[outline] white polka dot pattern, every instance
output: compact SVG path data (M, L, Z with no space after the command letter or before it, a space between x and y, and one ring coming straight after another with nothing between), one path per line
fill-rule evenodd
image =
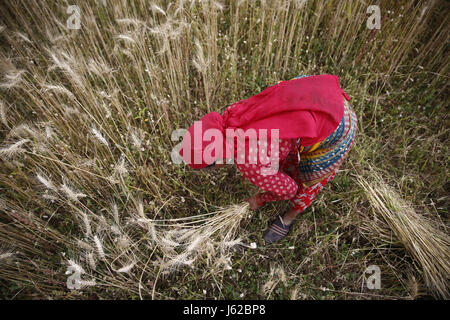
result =
M282 200L288 200L292 198L296 195L298 188L297 182L287 174L280 170L271 175L264 175L262 169L270 167L270 163L264 165L260 163L259 159L252 157L250 162L247 156L245 163L235 161L238 170L253 184L266 191L260 195L260 200L265 203L266 202ZM278 160L280 168L283 164L283 160L286 159L291 152L296 152L297 148L296 139L279 139L279 152L274 152L274 157L271 157L270 153L272 146L268 146L268 156L272 159L271 163ZM249 155L247 151L245 155Z

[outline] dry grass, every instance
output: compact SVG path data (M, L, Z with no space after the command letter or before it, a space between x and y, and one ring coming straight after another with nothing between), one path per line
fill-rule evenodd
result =
M450 250L450 238L446 225L424 215L420 214L391 187L387 185L379 174L372 169L369 177L365 178L359 176L357 180L366 193L374 213L366 222L367 231L374 233L373 237L384 243L401 243L412 257L422 270L426 285L435 296L447 299L449 298Z

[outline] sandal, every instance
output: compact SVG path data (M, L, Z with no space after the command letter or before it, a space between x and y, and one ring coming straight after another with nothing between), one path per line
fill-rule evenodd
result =
M264 236L264 240L268 243L272 243L280 240L286 236L290 230L293 223L292 222L288 225L283 222L281 215L273 222L273 223L265 233Z

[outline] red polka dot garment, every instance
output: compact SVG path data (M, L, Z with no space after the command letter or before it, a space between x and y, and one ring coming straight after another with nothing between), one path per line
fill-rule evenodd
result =
M297 213L301 213L310 205L317 195L323 188L325 184L333 179L336 173L334 172L330 175L317 183L306 187L302 184L299 173L298 166L300 160L298 152L298 143L297 139L279 139L279 152L277 152L275 143L273 155L271 155L272 146L267 147L267 155L272 161L266 164L262 164L258 157L253 157L253 163L249 161L251 150L248 144L246 144L245 154L241 152L240 154L235 153L234 161L239 171L253 184L258 186L266 192L259 193L257 198L260 205L273 201L286 200L290 201ZM263 174L271 165L275 159L278 160L279 167L277 171L269 175ZM238 157L241 163L237 161ZM263 142L262 146L266 147Z
M259 157L252 159L257 161L253 165L249 160L249 155L252 151L246 144L245 162L240 164L238 161L238 156L241 163L243 160L242 154L235 156L235 163L238 169L252 184L256 185L266 192L262 193L259 197L261 202L266 202L282 200L289 200L295 196L299 187L298 182L294 179L297 171L295 166L286 166L288 160L292 161L292 158L297 158L297 146L296 139L289 139L285 140L279 139L279 152L276 151L271 154L272 146L267 147L267 155L272 161L265 165L261 163ZM274 174L268 175L264 175L265 170L269 169L275 158L278 158L280 170ZM285 168L290 169L289 172L283 172Z

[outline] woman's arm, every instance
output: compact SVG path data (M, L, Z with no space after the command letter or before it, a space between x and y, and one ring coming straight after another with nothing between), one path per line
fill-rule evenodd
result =
M270 175L264 175L264 173L268 172L271 164L262 165L259 161L255 164L245 163L244 164L236 163L238 170L242 172L244 178L248 179L253 184L259 187L266 192L261 192L254 196L246 199L250 203L252 210L268 202L291 199L297 193L298 185L296 181L282 170L281 169L285 164L286 160L288 160L291 153L296 150L296 144L295 140L283 140L279 139L279 147L277 155L280 166L279 170ZM268 148L269 153L272 148Z
M259 192L256 197L259 206L268 202L284 200L288 200L294 197L297 192L298 186L294 179L293 179L288 175L280 171L273 175L265 176L261 174L261 168L257 165L249 165L243 172L244 176L250 180L255 185L261 188L265 192Z
M291 199L296 195L298 186L294 179L280 171L273 175L267 176L262 175L261 172L262 167L257 165L238 165L243 167L239 169L249 181L266 192L260 192L256 195L245 200L250 202L251 209L256 209L268 202L274 201L287 200Z

